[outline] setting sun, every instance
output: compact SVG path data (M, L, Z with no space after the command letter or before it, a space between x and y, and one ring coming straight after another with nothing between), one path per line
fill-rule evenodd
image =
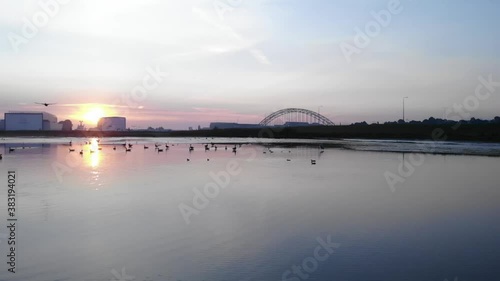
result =
M103 108L99 107L91 107L93 108L86 109L83 113L82 118L88 123L95 125L97 125L98 122L100 118L104 117L107 115L105 110Z
M112 106L105 104L79 104L75 110L73 115L70 116L73 120L82 121L86 128L93 128L98 125L100 118L114 116L116 113Z

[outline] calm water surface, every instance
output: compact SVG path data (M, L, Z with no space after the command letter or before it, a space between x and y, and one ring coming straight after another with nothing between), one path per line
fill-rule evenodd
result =
M72 140L76 152L69 153L68 140L11 139L0 142L0 151L4 156L0 163L0 253L0 280L179 280L188 281L257 280L350 280L500 280L500 191L499 187L500 157L426 154L411 175L398 173L400 161L418 158L411 154L367 151L365 142L360 149L328 148L322 154L317 147L286 147L278 142L270 150L262 145L244 145L233 155L231 145L218 145L218 150L205 152L202 143L208 140L174 139L132 139L133 150L126 154L121 139L102 139L99 152L96 142L86 146L83 140ZM7 170L17 170L17 274L7 272ZM337 243L334 252L321 261L313 258L320 240ZM441 144L448 148L452 146L483 151L485 146L470 144ZM402 180L391 187L386 180L387 172L401 176ZM154 142L171 144L170 150L160 153L155 151ZM411 151L412 144L396 143L398 151ZM302 276L293 273L293 266L302 266ZM189 143L194 143L195 151L188 153ZM377 146L392 147L390 142L383 142ZM14 153L8 153L8 147L18 147ZM311 165L311 159L317 160L317 165Z

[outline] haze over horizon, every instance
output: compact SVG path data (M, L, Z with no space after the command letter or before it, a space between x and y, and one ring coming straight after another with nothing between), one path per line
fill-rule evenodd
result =
M392 15L389 23L348 61L340 47L344 43L353 44L357 28L364 30L366 25L374 20L372 13L388 9L388 0L361 1L235 0L148 1L114 0L65 1L33 37L13 47L13 35L22 36L25 22L43 10L37 1L0 0L0 92L2 96L0 114L10 111L47 111L58 116L59 120L70 119L76 125L78 121L92 122L99 115L127 116L129 127L161 126L174 129L185 129L189 126L207 126L211 121L257 123L268 114L282 108L297 107L318 111L336 123L394 121L401 118L402 97L408 96L406 111L408 119L420 120L430 117L443 118L446 110L474 95L480 77L492 77L492 81L500 81L500 16L500 2L486 0L480 1L400 1L401 12ZM477 118L491 119L499 114L500 96L497 90L487 101L482 101L471 115ZM147 79L150 86L141 98L130 102L131 93ZM58 103L50 108L34 104L36 102Z

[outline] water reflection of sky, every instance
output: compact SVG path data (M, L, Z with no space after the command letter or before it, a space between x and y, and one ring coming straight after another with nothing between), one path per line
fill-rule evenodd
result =
M23 257L19 272L14 277L0 270L0 280L113 280L112 270L126 267L127 273L139 280L281 280L282 273L312 254L318 237L332 236L341 246L336 254L322 264L308 280L431 280L440 281L457 276L462 280L494 280L500 273L497 267L497 258L500 254L499 192L496 176L500 171L500 158L488 157L427 155L425 162L393 193L384 178L385 171L397 172L400 154L328 149L322 154L316 147L272 147L273 153L263 146L243 145L236 155L219 146L219 150L205 152L202 144L194 144L195 150L189 154L189 141L177 144L161 154L154 150L154 141L146 151L139 140L128 154L119 141L102 140L98 145L93 139L90 144L73 141L75 152L71 153L67 142L8 154L0 164L1 171L15 166L19 172L19 197L22 226L18 234L23 246L19 248L19 256ZM243 172L230 179L230 184L186 225L179 211L179 203L192 204L195 187L201 189L213 180L210 173L219 173L227 168L228 161L236 161ZM54 163L70 166L59 183L52 167ZM316 166L309 164L312 158L319 160ZM0 256L0 263L5 264L5 256ZM5 243L0 243L0 250L4 251Z

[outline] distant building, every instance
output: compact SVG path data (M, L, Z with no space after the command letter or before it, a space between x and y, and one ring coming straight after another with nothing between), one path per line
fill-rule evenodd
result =
M316 123L300 122L287 122L282 126L289 127L299 127L312 126L321 125Z
M6 130L5 129L5 120L0 120L0 131Z
M45 112L10 112L5 114L5 120L4 126L6 131L38 131L61 130L63 125L57 123L57 118L55 115Z
M98 124L97 129L103 131L125 131L126 129L126 118L124 117L104 117L99 120Z
M218 122L212 122L214 123L210 123L210 127L209 128L213 130L214 129L236 129L234 128L242 129L261 128L262 128L262 126L258 124L242 124L236 123Z
M78 125L76 130L81 131L85 131L86 129L83 123L83 121L79 121L79 125Z
M69 120L64 120L66 121L61 121L57 124L61 124L63 132L64 131L72 131L73 129L73 125L71 121Z

